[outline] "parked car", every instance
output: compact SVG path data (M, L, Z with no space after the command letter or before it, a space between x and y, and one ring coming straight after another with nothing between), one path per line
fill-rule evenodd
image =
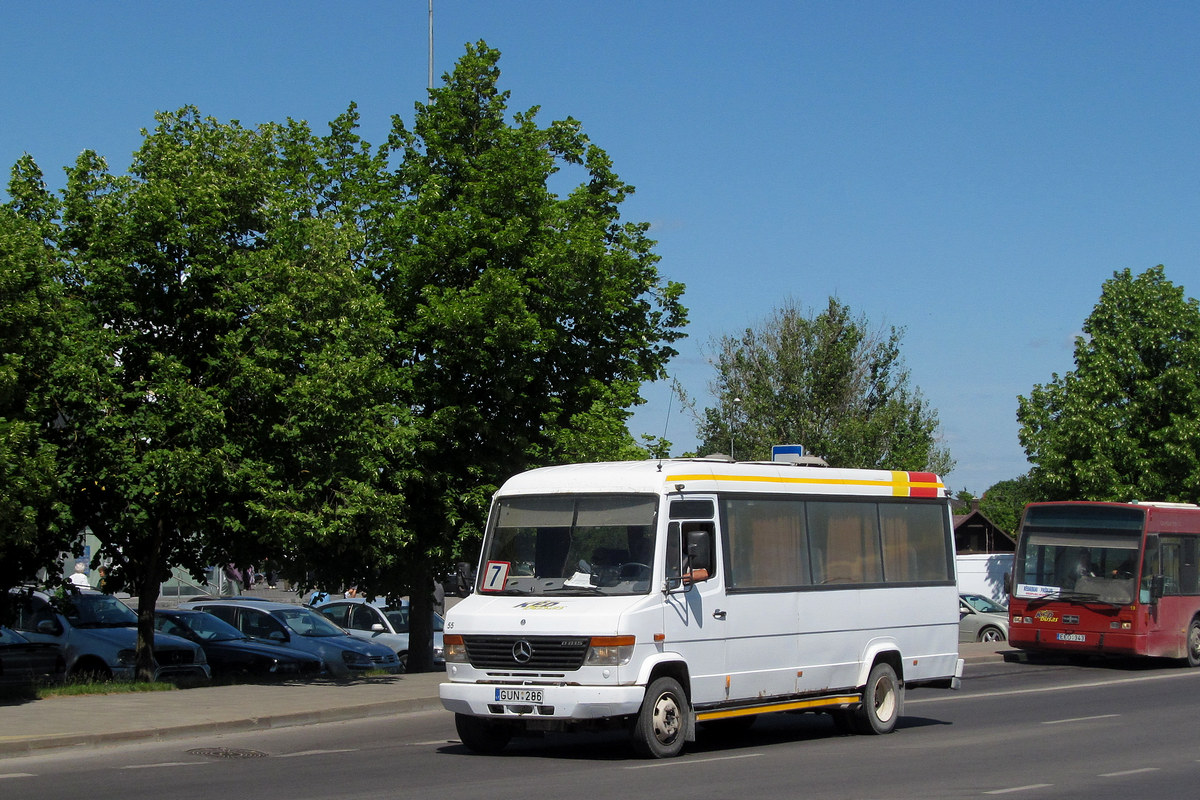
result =
M17 617L12 627L32 642L50 643L59 646L67 677L130 680L136 673L137 614L115 597L93 590L73 590L54 600L44 592L13 589ZM198 645L184 639L163 634L154 636L153 653L158 666L155 680L206 682L212 677L204 652Z
M395 651L403 666L407 664L410 627L409 621L410 605L407 601L402 601L397 605L388 605L385 599L379 598L369 601L363 598L335 598L318 603L314 607L352 635L386 645ZM434 634L433 658L435 667L444 667L443 650L444 619L435 612L432 621Z
M255 639L295 649L321 658L327 672L336 676L345 676L373 669L381 669L393 673L401 671L400 660L391 648L354 637L311 608L293 604L251 599L208 599L186 602L179 607L208 612L232 625L244 634Z
M32 642L16 631L0 625L0 687L32 686L40 683L60 681L65 671L65 663L58 645L39 642Z
M1009 621L1007 609L989 598L975 594L961 594L960 602L959 642L996 642L1008 640Z
M324 667L319 657L290 648L253 639L220 618L202 611L185 609L155 609L155 626L158 631L193 641L203 649L214 676L243 675L263 678L308 677L319 675Z

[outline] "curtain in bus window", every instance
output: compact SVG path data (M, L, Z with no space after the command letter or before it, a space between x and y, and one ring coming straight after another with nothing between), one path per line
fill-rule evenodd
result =
M941 505L905 503L880 503L879 509L884 555L884 579L889 582L945 581L949 579L945 526L945 511Z
M844 583L870 583L881 582L883 578L880 551L877 504L872 502L809 501L808 505L808 532L814 568L814 582L827 584Z
M723 502L730 548L730 586L735 587L774 587L807 585L809 581L805 557L806 549L803 500L756 498L726 498Z

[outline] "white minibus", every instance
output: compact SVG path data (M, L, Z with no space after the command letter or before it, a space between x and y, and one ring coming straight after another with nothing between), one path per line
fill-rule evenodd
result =
M447 612L444 641L448 680L440 685L440 701L454 714L461 741L473 752L494 753L525 731L575 730L617 726L627 728L638 751L650 757L674 757L702 726L733 728L748 725L761 713L815 710L831 714L840 728L888 734L902 714L906 689L918 686L957 688L964 666L958 656L958 607L950 510L946 487L936 475L918 472L839 469L783 463L735 463L727 459L708 458L568 465L533 470L508 479L493 499L473 593Z

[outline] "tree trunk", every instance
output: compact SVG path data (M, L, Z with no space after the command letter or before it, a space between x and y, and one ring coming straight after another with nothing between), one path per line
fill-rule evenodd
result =
M159 596L160 586L159 580L162 546L166 522L160 519L155 526L151 546L147 548L146 559L142 566L137 586L138 600L138 633L136 649L136 680L154 681L157 675L158 665L153 652L155 630L154 623L154 611Z
M433 603L433 577L429 569L421 569L416 575L410 595L409 636L409 650L406 671L412 673L433 671L433 634L432 625Z

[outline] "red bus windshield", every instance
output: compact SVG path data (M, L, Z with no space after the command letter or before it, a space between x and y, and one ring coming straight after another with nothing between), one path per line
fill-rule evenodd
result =
M1026 511L1021 546L1014 564L1014 597L1022 599L1060 599L1123 605L1133 603L1138 594L1138 567L1145 517L1144 509L1097 505L1062 505L1058 506L1031 506Z

